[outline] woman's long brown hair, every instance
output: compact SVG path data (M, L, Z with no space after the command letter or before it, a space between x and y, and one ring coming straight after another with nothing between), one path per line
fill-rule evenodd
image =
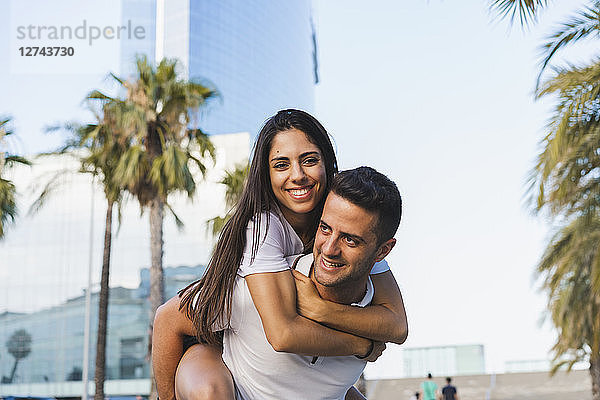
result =
M324 127L311 115L301 110L289 109L280 111L266 121L260 132L256 142L247 181L239 201L232 211L231 217L221 232L204 276L179 292L181 298L179 310L184 310L188 318L194 323L198 340L210 344L218 344L221 340L214 327L226 327L230 319L232 293L236 275L241 262L246 244L246 232L249 221L253 220L251 263L258 249L261 235L266 236L269 224L268 213L277 202L271 187L269 171L268 157L274 137L280 132L295 128L305 133L309 141L318 146L322 154L326 171L326 194L328 191L334 175L337 171L337 162L331 141ZM314 235L325 199L325 194L314 211L314 220L310 230ZM262 215L267 215L265 232L259 232Z

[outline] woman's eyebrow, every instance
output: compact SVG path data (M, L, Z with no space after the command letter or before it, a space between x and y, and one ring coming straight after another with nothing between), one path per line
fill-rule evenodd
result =
M320 157L320 152L316 151L310 151L308 152L307 152L300 154L299 158L304 158L311 155ZM285 156L275 156L269 161L284 160L289 160L289 157Z
M311 151L303 153L299 156L302 158L303 158L310 155L315 155L320 156L320 152L316 151Z

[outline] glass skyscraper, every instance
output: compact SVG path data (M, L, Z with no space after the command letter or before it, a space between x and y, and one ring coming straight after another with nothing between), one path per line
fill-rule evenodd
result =
M291 107L312 111L314 104L314 85L317 80L316 41L311 16L311 2L307 0L277 2L266 0L122 0L122 19L125 26L128 21L145 27L146 35L145 40L123 40L121 51L121 74L126 76L133 71L135 54L146 54L153 62L158 49L158 54L179 59L182 63L182 72L190 78L200 78L217 88L221 96L203 111L200 127L210 134L249 132L254 138L265 119L280 109Z

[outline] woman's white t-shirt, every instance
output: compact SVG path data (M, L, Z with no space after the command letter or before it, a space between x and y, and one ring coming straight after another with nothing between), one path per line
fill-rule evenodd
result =
M303 252L304 246L301 240L294 230L277 208L261 214L259 231L260 239L259 245L256 253L254 259L252 259L253 228L255 221L255 217L249 222L246 231L246 243L242 260L238 270L238 275L244 277L248 275L257 273L278 272L289 269L289 265L286 258ZM383 260L374 264L370 274L377 274L385 272L390 269L386 261Z

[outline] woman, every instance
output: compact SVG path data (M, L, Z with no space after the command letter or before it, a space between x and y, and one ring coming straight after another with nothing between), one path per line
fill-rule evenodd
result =
M181 303L176 297L160 308L155 321L154 366L160 398L173 397L173 376L178 363L176 386L177 398L234 398L232 379L220 356L218 329L226 328L229 318L227 311L236 275L244 276L256 307L261 317L267 338L277 351L321 355L341 355L338 345L344 335L333 329L323 334L325 328L297 315L294 279L284 258L311 248L329 184L337 170L335 154L327 132L315 118L300 110L282 110L265 123L257 140L246 186L238 204L220 236L206 273L201 280L182 291ZM317 321L342 331L377 341L402 343L406 337L406 317L398 287L386 263L375 264L372 275L376 295L371 306L362 309L327 302L311 294L310 286L298 285L303 297L300 310ZM181 359L181 352L172 350L181 348L181 334L194 334L206 343L192 346ZM176 312L177 308L184 310L189 319Z

